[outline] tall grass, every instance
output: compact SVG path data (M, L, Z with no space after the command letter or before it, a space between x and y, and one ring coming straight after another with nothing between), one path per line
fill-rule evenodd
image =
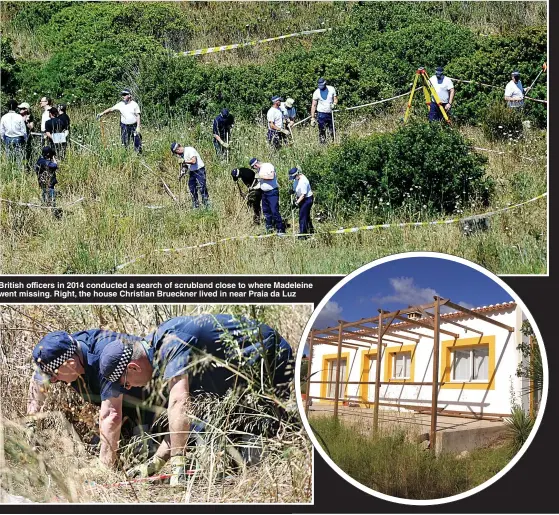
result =
M0 389L3 395L0 428L4 436L3 454L5 462L0 468L0 486L8 494L21 496L37 502L106 502L117 503L140 502L257 502L302 503L311 501L312 448L294 410L288 418L275 419L272 411L254 408L263 402L256 394L241 393L218 399L206 397L193 401L190 412L207 422L205 432L201 434L203 445L191 447L200 471L190 478L185 489L172 490L161 484L152 485L132 484L122 487L103 486L126 480L123 471L111 472L98 467L95 446L87 444L97 432L98 408L85 402L66 386L58 384L52 386L45 411L39 421L40 431L33 448L25 438L24 416L26 411L26 393L32 370L30 357L33 346L48 331L60 329L72 332L86 328L98 327L144 335L163 320L180 315L224 312L247 315L269 323L283 335L296 350L305 324L310 314L310 308L302 307L224 306L149 306L126 305L122 306L0 306L0 334L3 358L0 364ZM273 427L258 442L263 448L262 463L240 469L225 450L243 435L263 425ZM122 470L136 463L133 449L149 437L145 436L127 441L121 441ZM292 397L287 405L295 404ZM170 473L166 467L161 473Z
M396 497L408 499L439 499L465 492L490 479L506 465L509 459L508 448L504 446L476 450L459 460L455 455L442 453L436 456L411 441L404 429L397 429L374 436L369 428L359 425L337 421L331 417L311 417L310 421L313 431L331 458L343 471L360 483L376 491Z
M117 119L105 123L107 149L102 144L99 125L92 122L93 110L70 110L74 131L72 138L88 148L73 145L59 170L58 203L65 212L59 221L47 210L2 203L0 210L1 273L92 273L109 272L118 264L140 255L147 255L121 271L129 273L346 273L371 260L397 252L423 250L445 252L470 259L497 273L542 273L546 271L546 200L491 218L489 230L465 236L457 225L388 229L340 235L321 234L333 229L363 225L366 219L365 213L345 219L333 212L314 225L319 233L313 241L298 241L294 238L234 241L219 245L176 252L156 253L155 249L187 247L232 236L263 234L263 227L252 227L250 216L230 176L231 168L246 165L253 155L276 164L282 195L281 210L284 218L291 223L292 215L287 196L287 171L310 152L320 152L316 131L304 124L294 130L294 144L274 155L267 147L264 124L239 121L234 130L229 164L217 159L212 145L210 120L176 120L164 129L145 122L144 129L145 154L140 157L120 148ZM520 142L488 144L479 128L466 126L459 128L476 146L507 152L503 155L490 153L487 171L498 183L489 211L531 198L546 191L546 138L544 132L531 131ZM211 210L192 211L186 183L177 180L178 162L170 155L169 144L176 140L194 146L205 160L211 204ZM390 130L398 125L403 106L402 101L373 117L366 111L344 113L336 118L339 137ZM40 203L40 193L34 174L26 174L9 165L2 156L0 196L11 201ZM400 213L384 206L379 213L386 222L430 220L425 213ZM175 203L164 190L162 178L179 200ZM87 200L65 210L63 206L82 197ZM478 213L466 205L458 216ZM254 261L248 257L258 255L258 269L254 269ZM315 205L315 216L321 209L318 198Z

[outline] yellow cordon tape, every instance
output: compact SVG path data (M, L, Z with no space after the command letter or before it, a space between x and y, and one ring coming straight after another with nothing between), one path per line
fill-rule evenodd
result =
M300 36L326 32L332 30L331 28L326 28L324 29L320 29L310 30L269 38L242 43L226 45L214 47L210 47L191 51L181 52L175 55L189 56L204 55L206 54L220 52L248 46L254 46L258 44L290 38Z
M317 236L331 234L344 234L377 229L385 229L393 227L414 227L436 225L446 225L489 217L514 209L536 201L547 196L547 192L524 202L493 211L467 217L427 222L409 222L389 224L382 224L345 228L310 234L299 234L295 236ZM196 245L174 248L167 248L157 249L152 252L157 253L171 253L197 249L217 245L231 241L237 240L254 239L254 240L274 237L289 238L289 235L279 235L276 233L261 235L246 235L229 237L214 241ZM118 271L146 257L146 253L131 260L114 267L111 272Z
M85 197L82 197L72 202L61 206L56 206L56 207L40 205L41 204L27 203L19 202L6 199L0 198L0 202L3 202L16 205L27 207L31 207L45 209L63 209L81 202L85 200Z

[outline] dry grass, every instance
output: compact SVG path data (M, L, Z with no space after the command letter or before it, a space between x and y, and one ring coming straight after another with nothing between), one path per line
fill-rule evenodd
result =
M109 272L117 265L142 255L146 256L121 270L126 273L348 273L371 260L398 252L425 250L444 252L469 259L499 274L545 273L547 269L546 199L511 212L490 218L490 230L465 236L458 225L398 228L339 235L323 234L329 230L367 224L367 213L358 213L350 218L338 219L335 215L314 225L319 234L313 241L298 241L292 238L245 239L208 247L161 253L155 249L179 249L228 237L263 234L263 227L255 228L230 176L231 168L245 165L252 156L269 159L277 166L281 190L287 189L287 171L311 152L320 151L316 131L304 124L296 128L294 145L270 156L263 125L239 122L235 128L229 164L217 159L211 142L209 121L176 121L164 130L152 129L147 122L144 131L145 153L141 159L120 149L117 122L112 120L105 124L108 149L102 146L98 124L93 123L91 111L72 111L74 138L91 150L75 145L60 167L58 204L63 206L81 197L87 201L68 208L60 221L46 210L3 204L0 210L0 268L3 273L92 273ZM488 211L533 198L547 190L546 131L533 130L516 144L487 142L478 127L465 126L459 128L475 145L507 153L488 153L487 173L496 180L496 192ZM178 163L170 154L168 147L174 139L196 147L205 161L212 210L192 212L186 184L177 180ZM383 111L360 110L340 114L336 119L340 140L349 136L391 131L399 125L405 98ZM25 174L4 165L0 174L0 197L18 202L40 202L35 174ZM419 221L416 217L398 215L386 208L379 216L385 222ZM291 222L293 214L284 196L280 204L283 218ZM176 204L162 188L161 177L180 200ZM479 214L479 208L472 207L457 215ZM314 214L321 208L318 198ZM247 256L258 256L257 264Z
M239 406L254 406L260 399L230 396L218 401L205 398L196 402L192 409L208 422L203 445L194 447L199 471L191 477L184 488L172 489L167 485L134 483L121 486L103 486L125 481L125 473L105 471L98 466L95 448L85 443L96 431L98 408L85 402L64 385L53 385L40 425L39 451L31 449L24 435L24 420L27 388L32 369L30 358L32 348L46 332L59 329L71 332L85 328L98 327L144 335L162 321L173 316L204 312L245 314L272 325L289 341L296 350L311 309L303 306L284 307L152 306L125 305L121 306L26 306L0 307L0 370L1 374L0 437L0 492L27 498L35 502L77 502L140 503L157 502L222 503L226 502L261 503L305 503L311 501L312 449L296 415L279 422L277 433L262 440L264 451L261 463L241 470L232 468L233 463L223 449L240 431L233 426L235 416L239 417ZM138 441L121 442L122 467L126 468L134 462L131 449ZM241 415L244 424L256 424L266 411L262 411L252 420L249 415ZM170 473L168 466L161 473ZM294 396L288 404L294 405Z

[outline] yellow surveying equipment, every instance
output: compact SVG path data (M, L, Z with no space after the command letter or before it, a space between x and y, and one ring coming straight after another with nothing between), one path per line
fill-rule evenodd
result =
M439 97L434 87L429 78L426 70L423 66L417 69L417 70L408 102L404 118L404 123L406 123L409 117L413 98L415 92L418 87L422 87L424 93L426 104L429 110L432 100L436 103L441 112L444 119L447 123L451 123L447 113L441 102ZM418 86L420 81L421 81L422 86Z

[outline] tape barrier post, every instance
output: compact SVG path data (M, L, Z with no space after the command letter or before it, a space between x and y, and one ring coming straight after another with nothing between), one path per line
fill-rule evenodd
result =
M460 222L470 221L489 217L518 208L536 201L547 196L547 192L523 202L492 211L466 217L426 222L409 222L382 224L339 229L322 232L299 234L299 236L317 236L331 234L345 234L363 231L381 229L387 229L393 227L403 228L404 227L416 227L436 225L448 225ZM163 253L182 252L188 250L192 250L221 244L232 241L239 241L249 239L264 239L277 236L276 232L262 235L245 235L229 237L214 241L201 244L176 248L169 248L155 249L153 253ZM144 254L114 267L109 273L118 271L146 257L148 254Z

